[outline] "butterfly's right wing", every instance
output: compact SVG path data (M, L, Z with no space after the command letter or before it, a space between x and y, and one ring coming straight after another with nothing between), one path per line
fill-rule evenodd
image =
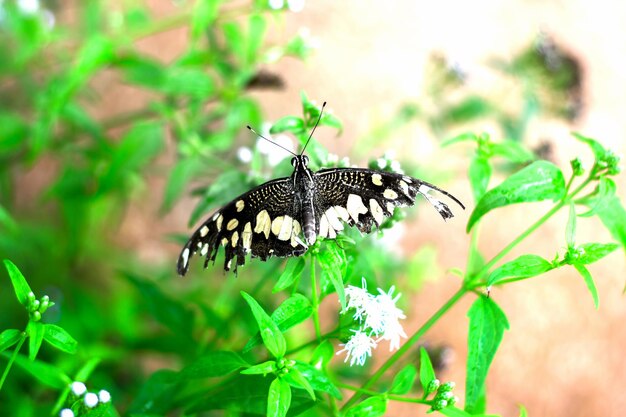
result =
M282 178L265 183L231 201L212 215L195 231L182 250L178 260L177 268L180 275L185 275L189 267L189 259L198 252L205 257L205 267L216 258L219 247L223 245L225 252L224 270L230 270L233 258L237 257L234 269L245 263L246 254L266 260L269 256L299 256L307 250L300 240L301 225L300 220L301 204L296 198L292 178Z

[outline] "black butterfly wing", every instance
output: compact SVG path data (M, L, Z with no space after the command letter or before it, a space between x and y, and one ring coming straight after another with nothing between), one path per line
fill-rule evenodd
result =
M341 220L357 227L361 232L369 233L373 225L380 226L386 217L392 216L395 206L412 206L415 202L416 195L421 194L430 202L445 220L453 217L453 213L447 205L428 193L432 190L436 190L449 197L464 208L461 202L450 194L433 185L412 177L400 174L359 168L338 168L320 170L314 174L313 178L315 183L316 191L314 204L316 208L316 222L318 226L318 235L322 237L334 238L337 232L344 229Z
M233 200L209 217L193 234L182 250L178 260L177 268L180 275L185 275L189 267L189 259L197 253L205 257L205 269L210 260L214 262L220 245L224 247L225 255L224 270L231 270L232 260L236 257L235 269L245 263L245 258L248 253L253 257L259 257L264 260L271 256L297 256L303 254L306 250L299 237L301 230L300 218L301 202L296 198L292 178L282 178L265 183Z

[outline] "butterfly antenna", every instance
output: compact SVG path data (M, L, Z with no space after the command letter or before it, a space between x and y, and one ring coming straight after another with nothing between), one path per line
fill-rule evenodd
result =
M279 147L288 152L294 156L298 156L295 153L281 145L267 138L260 134L248 125L246 127L251 131L258 136L275 145Z
M301 152L300 155L302 155L312 137L314 132L320 121L323 113L323 111L326 105L326 102L323 102L323 104L320 110L320 113L315 125L312 130L310 135Z

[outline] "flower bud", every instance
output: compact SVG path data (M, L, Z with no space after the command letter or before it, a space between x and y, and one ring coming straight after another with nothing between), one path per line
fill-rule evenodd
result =
M71 391L74 395L81 397L79 396L81 396L85 393L87 389L84 383L79 381L75 381L70 385Z
M98 396L94 393L87 393L84 398L84 403L86 407L91 408L95 407L98 403L99 401Z
M59 417L74 417L74 414L72 410L68 408L64 408L66 409L62 409L59 414Z
M429 384L426 390L426 393L429 394L438 390L440 386L440 381L437 379L433 379Z
M578 157L570 161L574 177L575 176L579 176L583 175L584 171L584 168L581 160Z
M99 401L102 403L107 403L111 400L111 396L109 392L105 390L100 390L98 394Z
M31 320L37 322L41 320L41 313L39 311L35 311L31 313Z

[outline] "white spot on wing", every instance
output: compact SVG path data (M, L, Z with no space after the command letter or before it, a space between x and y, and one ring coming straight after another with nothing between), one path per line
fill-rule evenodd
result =
M338 214L334 208L335 207L330 207L325 213L330 226L336 231L340 231L344 229L343 225L339 219Z
M216 225L218 233L220 230L221 232L222 221L223 223L223 216L219 214L216 220Z
M386 189L383 194L383 195L385 198L393 200L397 198L398 197L397 193L393 190L391 189Z
M208 252L209 246L207 243L205 243L200 252L201 256L205 256Z
M269 235L271 227L271 220L267 210L263 210L257 214L256 219L256 225L254 229L254 233L264 233L266 238L269 239Z
M241 212L243 210L245 206L245 202L242 200L238 200L235 205L236 205L237 212Z
M329 226L328 221L325 214L321 214L323 215L320 217L319 232L319 236L324 238L328 236Z
M381 186L383 185L382 180L382 176L379 174L373 174L371 178L374 185Z
M294 247L298 246L299 235L301 232L301 226L298 221L294 219L293 222L292 229L291 242L290 242L292 247Z
M393 203L389 202L387 202L386 207L389 214L393 215L395 207Z
M280 232L282 225L284 221L284 217L282 216L278 216L272 221L271 226L271 230L274 235L278 236Z
M355 222L358 222L358 218L359 214L363 214L367 213L367 209L363 203L362 199L360 196L353 194L349 194L347 202L347 210L349 214Z
M242 235L242 244L245 250L250 250L251 247L252 235L251 223L249 221L244 227L244 229Z
M227 230L230 230L228 231L235 229L238 225L238 220L236 219L231 219L227 224Z
M200 230L200 235L201 237L205 237L208 234L209 230L207 226L205 224Z
M371 212L378 226L380 226L382 223L384 219L384 214L381 207L375 199L370 199L369 203L370 209Z
M338 206L334 206L335 210L340 218L344 221L347 222L349 221L350 216L348 212L344 207Z
M189 256L189 252L190 253L188 248L185 248L182 253L181 255L183 259L183 267L186 267L188 263Z
M399 182L400 187L405 195L408 197L410 197L408 184L405 181L401 180Z
M292 223L293 219L289 216L285 215L279 232L277 236L279 240L281 240L286 241L290 239L292 234Z
M233 247L236 247L239 239L239 235L237 231L235 231L232 236L231 242Z

